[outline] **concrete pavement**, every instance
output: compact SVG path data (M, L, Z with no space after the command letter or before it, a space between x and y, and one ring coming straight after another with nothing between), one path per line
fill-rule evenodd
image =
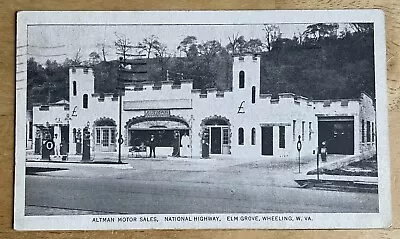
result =
M46 172L37 172L38 176L26 175L26 213L30 215L63 215L119 213L167 213L220 212L375 212L378 208L377 194L367 194L313 190L305 190L299 187L294 180L298 173L298 159L289 159L268 157L264 158L237 158L229 157L215 157L208 159L182 158L123 158L124 164L115 164L115 161L108 162L101 158L91 163L69 162L58 161L46 162L39 160L29 160L26 164L27 168L44 168ZM316 161L313 157L302 158L301 167L302 173Z

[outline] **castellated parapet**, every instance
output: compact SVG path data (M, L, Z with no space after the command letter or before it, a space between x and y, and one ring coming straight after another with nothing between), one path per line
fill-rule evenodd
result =
M73 75L88 75L93 76L93 69L92 67L80 66L73 66L69 68L69 72L71 77L71 73Z

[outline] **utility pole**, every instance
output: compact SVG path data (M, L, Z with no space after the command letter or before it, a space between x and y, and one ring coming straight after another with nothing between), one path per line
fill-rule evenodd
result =
M117 51L117 55L119 55L118 68L118 80L117 84L119 97L119 121L118 136L119 134L118 141L118 163L122 163L121 154L121 146L124 142L122 135L122 108L123 96L125 92L125 84L132 84L133 82L129 77L125 78L126 73L130 74L130 75L138 73L147 73L147 71L140 71L132 69L134 65L144 65L147 63L140 62L134 63L136 62L127 62L127 57L140 57L144 55L128 54L134 48L141 48L136 46L132 46L128 38L124 37L120 37L117 35L118 39L116 40L115 44ZM128 65L131 65L130 69L126 69Z
M118 140L118 163L120 164L122 163L121 156L121 146L123 143L123 139L121 130L122 118L122 99L123 101L122 94L123 90L121 85L121 81L123 84L123 81L121 77L122 69L125 68L125 59L122 57L119 58L118 71L118 80L119 108L119 126L118 133L119 137Z

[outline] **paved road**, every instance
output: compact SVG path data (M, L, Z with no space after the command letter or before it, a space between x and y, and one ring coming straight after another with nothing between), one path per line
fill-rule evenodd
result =
M290 164L285 168L262 162L238 163L228 163L220 161L202 162L155 160L135 160L130 162L133 168L92 167L79 165L65 166L58 164L53 167L64 167L69 170L42 173L26 176L26 196L27 214L32 215L127 213L131 214L150 213L203 213L288 212L376 212L378 208L378 195L369 193L356 193L303 189L297 187L293 180L296 169L296 164Z

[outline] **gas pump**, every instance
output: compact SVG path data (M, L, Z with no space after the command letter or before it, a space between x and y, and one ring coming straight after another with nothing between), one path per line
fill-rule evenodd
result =
M82 150L82 138L81 131L79 128L76 134L76 154L79 155L81 154Z
M49 132L47 131L45 131L45 136L42 145L42 159L45 160L50 160L50 156L52 151L53 150L55 145L53 141Z
M82 161L89 161L90 159L90 134L88 126L83 129L83 148Z
M35 154L40 154L41 150L42 144L43 143L41 137L41 131L39 130L37 130L35 134Z
M202 158L209 158L209 130L210 129L206 128L203 133L202 138Z
M326 162L327 160L327 151L326 142L324 142L326 141L322 142L322 145L320 149L321 157L322 162Z

